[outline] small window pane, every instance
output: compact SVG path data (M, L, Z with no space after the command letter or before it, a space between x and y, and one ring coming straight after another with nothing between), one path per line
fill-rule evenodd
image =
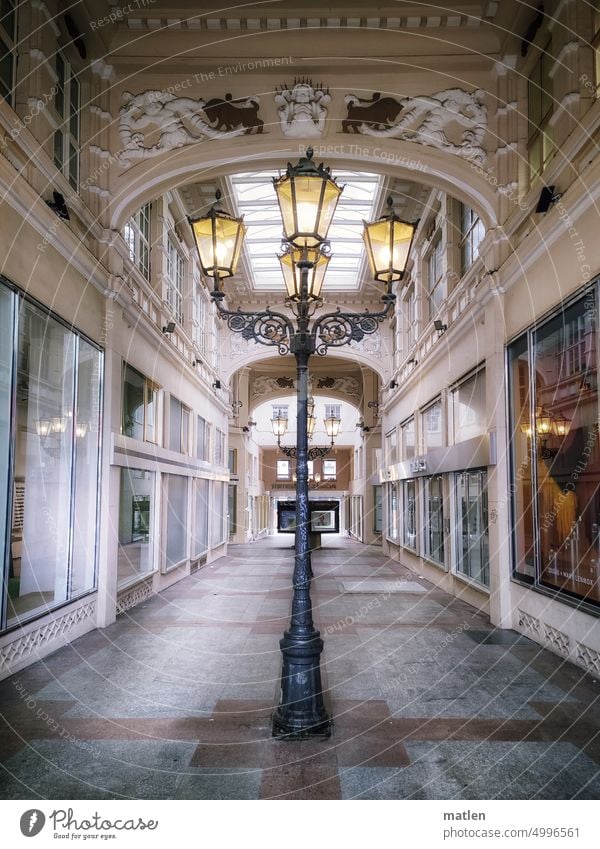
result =
M152 571L154 558L154 506L155 476L153 472L136 469L123 469L121 471L121 480L119 518L118 586L124 585L135 578Z

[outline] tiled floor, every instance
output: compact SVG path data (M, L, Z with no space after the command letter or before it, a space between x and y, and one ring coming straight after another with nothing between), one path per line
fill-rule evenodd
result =
M325 547L313 557L315 621L325 641L322 669L326 700L335 722L332 739L287 742L270 738L270 716L279 692L280 656L278 641L288 623L291 595L292 552L287 535L247 546L230 547L229 555L119 618L115 625L88 635L0 684L0 798L252 799L257 798L391 799L596 798L600 795L600 686L591 677L513 632L495 632L483 616L382 556L381 550L333 537L323 538Z

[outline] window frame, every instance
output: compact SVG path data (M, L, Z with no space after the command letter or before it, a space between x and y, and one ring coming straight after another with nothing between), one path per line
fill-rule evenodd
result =
M81 84L78 77L64 51L58 48L55 55L57 80L53 106L58 118L58 124L53 135L53 160L56 167L69 183L75 191L79 191L80 173L81 126ZM71 146L75 152L75 176L70 165L72 164ZM63 71L62 76L57 63L62 61ZM74 109L73 92L76 85L76 100ZM60 108L59 91L62 96L62 108Z
M289 459L284 459L278 458L276 461L276 480L281 481L287 481L291 480L291 463ZM286 470L284 474L282 470L280 473L280 468L283 468L283 464L285 464Z
M438 228L433 236L431 246L426 255L425 262L427 271L426 276L427 280L426 291L428 306L428 316L430 321L438 315L445 298L444 285L444 243L441 228Z
M527 77L527 115L528 123L527 146L527 156L531 181L544 172L555 150L551 123L554 112L553 87L550 72L553 64L552 51L552 39L549 39L537 58ZM539 114L533 113L534 95L536 91L540 106ZM535 164L533 160L534 151L539 145L539 165ZM550 84L548 89L544 85L548 80Z
M322 481L337 481L338 472L337 465L337 459L330 459L326 458L322 460ZM328 464L333 464L334 470L328 473L326 470Z
M448 548L446 531L448 519L445 514L446 503L445 490L445 476L439 473L433 475L423 476L422 481L423 521L423 557L437 566L447 571L446 561ZM439 481L441 501L441 510L435 511L440 515L441 527L441 548L442 556L440 560L432 552L432 521L431 500L430 493L433 480Z
M142 207L129 219L124 228L124 237L129 253L129 257L132 263L147 281L150 281L151 274L150 257L150 230L152 203L147 203Z
M123 359L122 376L122 384L121 401L122 405L121 416L121 434L129 438L134 438L125 433L125 424L124 420L125 412L125 373L127 368L130 369L143 379L143 437L141 441L156 445L159 445L159 435L158 431L159 415L159 400L160 386L153 381L141 372L127 361ZM155 409L153 419L154 439L148 438L148 418L149 398L154 394Z
M182 326L184 319L183 310L185 279L185 268L186 262L182 254L177 238L173 233L168 233L167 238L166 277L166 282L165 300L169 307L176 321Z
M402 546L408 550L418 554L419 549L418 530L418 482L417 478L407 478L400 481L401 497L401 511L402 519L401 542ZM410 535L408 530L410 523L406 517L410 517L409 506L412 502L413 513L412 515L413 523L413 531ZM409 487L413 488L413 496L412 501L408 496ZM410 537L412 537L414 544L411 544Z
M3 22L0 22L0 42L6 51L6 55L11 57L10 66L10 80L0 79L0 96L6 101L9 106L14 107L14 96L16 80L16 72L17 54L16 49L18 41L18 5L12 0L5 0L11 5L13 21L12 33L7 30ZM7 94L2 93L3 88L7 88Z
M460 243L459 241L461 275L464 275L478 257L479 255L479 247L485 236L485 229L480 217L477 212L465 204L460 203Z

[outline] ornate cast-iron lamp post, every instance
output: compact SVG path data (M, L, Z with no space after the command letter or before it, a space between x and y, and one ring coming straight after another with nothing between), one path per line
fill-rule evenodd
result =
M268 308L259 312L226 309L223 305L222 280L234 273L245 231L242 219L227 215L220 203L220 196L206 217L189 220L194 232L203 273L215 281L212 293L219 315L226 320L229 328L246 339L277 348L281 355L295 355L297 371L296 511L295 558L291 623L280 643L283 658L280 702L273 716L273 736L296 738L315 735L330 736L332 723L324 706L319 660L324 645L313 623L310 584L311 579L308 468L308 363L312 354L325 355L329 349L361 341L365 335L374 333L382 321L393 312L395 297L390 288L404 271L415 225L405 224L394 214L390 198L388 212L373 224L365 224L365 243L375 277L387 283L381 311L356 313L339 310L319 316L311 323L312 314L322 303L320 293L328 258L326 239L342 188L337 185L328 168L313 162L310 148L296 166L288 164L286 173L273 181L283 220L286 243L280 260L288 293L287 302L296 320Z

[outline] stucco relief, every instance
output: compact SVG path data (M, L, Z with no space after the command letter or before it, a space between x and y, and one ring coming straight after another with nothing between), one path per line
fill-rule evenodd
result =
M454 87L431 95L402 98L383 97L377 92L369 100L364 100L353 94L346 95L347 116L342 123L342 132L355 133L384 138L395 138L437 148L479 163L483 162L487 155L483 146L487 125L487 108L483 102L484 93L481 89L470 93Z
M331 100L330 92L321 86L314 88L311 80L294 80L294 85L290 87L281 86L274 99L278 109L281 129L284 136L292 138L318 138L323 134L327 113L327 108Z
M146 158L205 139L227 138L250 133L262 133L264 123L258 116L259 98L254 96L243 99L233 100L231 94L226 94L225 99L215 98L208 100L177 97L171 93L158 90L151 90L138 94L124 92L122 96L124 103L120 110L119 129L122 146L120 158L122 165L128 165L132 158Z
M356 398L360 398L361 388L359 381L353 377L328 377L317 379L317 389L328 389Z

